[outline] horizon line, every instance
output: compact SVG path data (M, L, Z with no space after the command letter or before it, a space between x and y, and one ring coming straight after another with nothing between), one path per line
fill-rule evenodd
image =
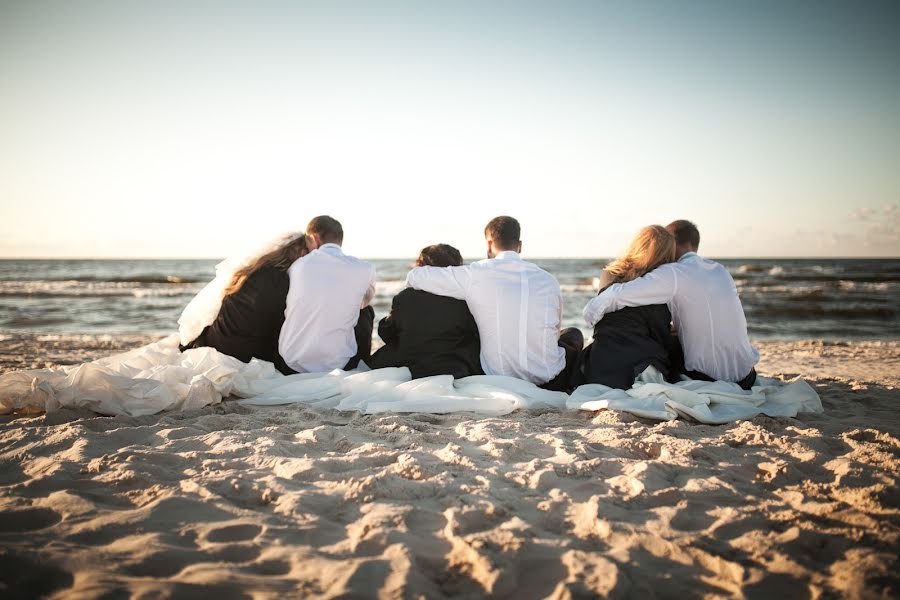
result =
M0 261L28 260L39 261L47 261L54 260L63 261L114 260L121 261L125 260L140 261L183 260L211 260L222 261L228 257L193 256L166 257L162 256L151 257L145 256L141 257L127 256L95 257L77 256L68 257L36 256L14 257L0 256ZM835 260L900 260L900 256L852 256L818 255L790 256L781 255L735 256L711 256L707 255L704 257L719 260L814 260L818 259ZM616 256L535 256L525 255L528 260L612 260ZM365 260L409 260L414 261L417 257L378 256L374 257L358 256ZM481 260L485 257L463 257L465 261L474 260Z

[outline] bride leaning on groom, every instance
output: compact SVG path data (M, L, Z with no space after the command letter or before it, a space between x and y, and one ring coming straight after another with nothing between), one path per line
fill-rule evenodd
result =
M642 228L624 254L606 266L601 276L601 293L584 307L584 319L593 329L593 342L586 348L578 328L561 329L563 301L560 287L554 275L521 258L520 223L507 215L490 220L484 231L488 258L465 266L458 250L443 243L424 248L406 279L407 287L393 299L391 313L379 322L378 333L386 345L371 355L374 312L370 305L375 293L376 271L372 264L342 252L343 226L330 216L319 216L310 221L305 232L288 236L261 254L225 270L190 303L179 321L183 349L208 346L248 363L253 357L271 362L283 373L318 373L354 369L362 360L369 368L408 367L414 378L447 373L458 378L479 374L513 376L550 390L567 391L588 382L626 390L651 365L669 381L678 381L683 374L693 379L731 381L748 390L756 380L755 365L760 356L748 339L745 318L733 279L724 267L697 254L700 233L690 221L675 221L666 228L656 225Z

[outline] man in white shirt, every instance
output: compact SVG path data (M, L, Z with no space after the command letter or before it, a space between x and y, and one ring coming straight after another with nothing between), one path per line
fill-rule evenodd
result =
M288 270L289 284L284 320L279 339L279 352L287 365L296 372L303 373L327 372L337 368L349 370L371 355L371 343L375 312L369 305L375 293L375 267L370 263L344 254L342 249L343 229L338 221L328 216L319 216L310 221L306 231L310 253L294 262Z
M571 368L584 343L580 330L573 328L561 332L562 297L560 287L555 277L531 263L521 260L520 224L512 217L501 216L490 221L485 229L488 259L465 266L437 267L426 266L412 269L407 276L407 284L412 288L465 301L476 322L481 342L480 361L485 374L517 377L553 390L568 390Z
M733 279L723 265L697 255L700 238L698 228L688 220L677 220L666 227L675 236L677 262L663 265L633 281L612 285L588 303L583 312L586 321L591 328L607 314L625 307L667 303L683 349L685 374L694 379L721 380L738 383L743 389L749 389L756 380L755 364L759 361L759 354L749 341L745 316Z

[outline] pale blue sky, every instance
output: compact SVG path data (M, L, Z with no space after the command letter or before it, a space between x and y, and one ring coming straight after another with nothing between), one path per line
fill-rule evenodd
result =
M314 214L329 213L344 222L348 251L368 257L412 256L427 243L450 242L472 257L483 254L483 224L497 214L513 214L522 222L526 256L612 256L644 225L689 217L701 226L703 253L713 256L900 256L900 5L894 2L587 2L583 3L273 2L25 2L0 3L0 256L220 257L284 230L301 229Z

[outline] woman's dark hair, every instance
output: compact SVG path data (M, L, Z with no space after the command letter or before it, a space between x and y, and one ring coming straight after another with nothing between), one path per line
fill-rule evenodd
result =
M438 267L459 266L463 265L463 259L459 250L454 247L447 244L435 244L422 249L416 262L416 266L434 266Z
M299 258L308 254L305 234L290 234L284 238L277 248L264 255L257 258L250 264L238 270L234 274L230 283L225 290L225 297L240 290L242 286L251 275L263 267L271 266L281 270L286 270Z

